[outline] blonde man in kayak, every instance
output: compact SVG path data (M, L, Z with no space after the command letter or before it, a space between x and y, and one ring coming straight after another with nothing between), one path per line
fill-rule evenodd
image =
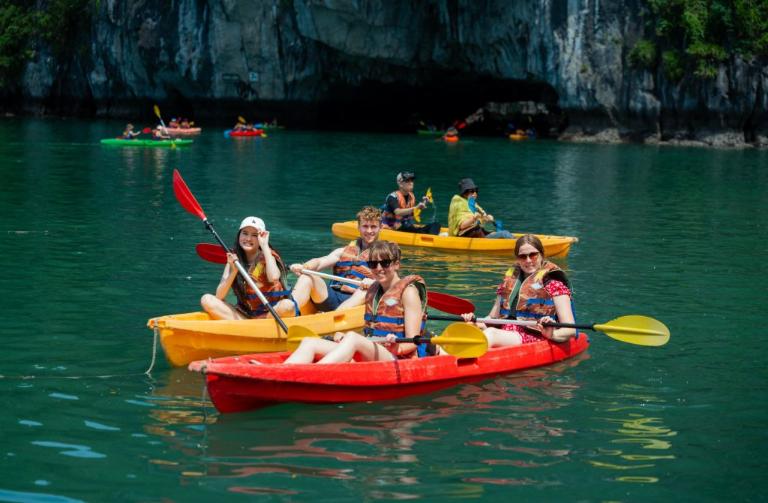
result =
M201 299L202 308L214 319L234 320L258 318L265 318L270 314L268 308L259 299L257 294L239 274L234 262L236 258L250 274L257 287L281 317L286 316L298 315L299 311L291 298L286 279L286 270L278 253L269 246L269 234L262 219L252 216L244 219L240 226L235 243L235 253L227 253L227 262L215 295L205 294ZM232 305L225 301L226 296L231 287L237 299L237 305Z
M373 283L372 274L366 262L370 246L378 240L381 224L381 210L372 206L365 206L357 213L358 227L360 238L352 241L344 247L338 248L325 256L311 259L302 264L292 264L289 269L299 277L292 292L293 298L300 307L305 305L310 299L320 311L325 312L335 310L357 290L357 286L332 280L328 285L322 278L309 274L302 274L301 270L321 271L332 267L334 275L363 281L362 289L366 288Z
M347 362L355 359L365 361L388 361L417 356L417 346L411 343L395 343L397 339L414 337L422 334L425 328L427 291L425 282L420 276L410 275L402 278L398 275L400 267L400 251L397 244L378 240L370 247L370 257L368 261L376 281L365 291L359 290L339 307L349 308L364 302L366 307L364 335L352 331L344 333L336 332L333 341L314 338L304 338L297 349L285 360L285 364L307 364L319 357L318 363L323 364ZM368 338L373 336L384 337L387 342L374 342Z
M489 347L512 346L538 341L544 338L557 342L564 342L577 334L574 328L554 328L545 324L549 322L574 323L569 283L563 271L555 264L545 260L543 243L534 235L526 234L518 239L515 246L516 264L505 276L497 291L497 297L488 317L540 321L535 327L522 327L518 325L505 325L499 328L489 327L482 323L475 323L481 328L488 339ZM469 323L474 319L474 313L466 313L461 316Z

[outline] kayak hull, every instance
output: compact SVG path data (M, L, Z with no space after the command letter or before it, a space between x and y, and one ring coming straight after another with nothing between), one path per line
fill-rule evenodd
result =
M239 412L284 402L335 403L390 400L432 392L462 383L472 382L522 370L547 365L573 357L587 350L589 343L586 334L580 334L577 338L558 344L546 340L514 347L494 348L479 358L461 359L447 355L389 362L357 362L321 365L317 364L286 365L282 363L289 353L256 354L193 362L188 368L204 373L209 395L217 409L223 413ZM262 364L253 364L254 359Z
M132 147L166 147L187 146L192 144L194 140L188 139L153 140L131 139L133 140L114 138L100 140L102 145Z
M516 239L497 239L457 237L444 235L440 236L402 232L389 229L382 229L380 233L380 239L394 242L400 245L421 247L453 251L486 252L506 253L514 251ZM573 243L578 242L578 238L574 237L537 234L545 249L546 257L562 258L567 256ZM355 220L332 224L332 233L336 236L348 240L356 239L360 235ZM447 234L448 228L442 228L441 233ZM514 233L515 238L524 234L522 233Z
M264 132L261 128L256 130L248 131L238 131L228 130L224 133L231 137L260 137L264 135Z
M146 325L151 329L158 329L160 342L169 363L173 366L185 366L193 361L241 354L286 351L286 336L273 319L228 320L212 320L206 312L193 312L151 318ZM286 326L302 325L320 334L329 334L338 331L354 330L363 326L364 305L347 310L303 315L299 317L283 317Z
M417 135L430 136L441 136L445 133L444 131L434 130L426 130L421 129L417 130Z
M197 127L193 128L167 128L167 131L170 136L183 136L196 135L201 133L201 128Z

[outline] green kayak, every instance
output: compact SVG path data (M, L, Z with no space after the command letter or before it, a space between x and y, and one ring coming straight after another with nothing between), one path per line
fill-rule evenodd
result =
M416 131L418 135L439 136L443 135L445 131L431 130L420 129Z
M166 147L185 146L193 143L193 139L170 139L168 140L132 139L110 138L108 139L102 139L100 143L104 145L119 146L150 147Z

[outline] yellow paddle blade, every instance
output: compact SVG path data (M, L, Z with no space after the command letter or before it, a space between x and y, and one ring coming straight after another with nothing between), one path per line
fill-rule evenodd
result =
M415 221L417 222L421 222L421 220L420 215L422 210L419 208L414 208L413 215Z
M670 331L663 323L653 318L639 315L627 315L615 319L603 324L595 324L594 329L604 333L610 337L628 343L646 346L661 346L667 343L670 337Z
M425 195L430 203L434 203L431 187L429 187L426 192Z
M238 122L242 124L245 124L247 122L242 116L238 116Z
M461 358L475 358L481 356L487 352L488 348L488 343L483 331L473 325L461 322L457 322L449 325L440 335L431 339L431 343L438 345L446 352L451 355Z
M154 111L155 115L159 118L161 118L160 110L158 106L159 105L154 105Z
M288 351L294 351L300 344L304 338L318 338L321 336L309 328L299 325L293 325L288 328L286 343Z

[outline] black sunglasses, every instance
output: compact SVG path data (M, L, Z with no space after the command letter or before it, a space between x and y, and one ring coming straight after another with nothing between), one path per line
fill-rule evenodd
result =
M389 268L393 261L394 260L388 259L384 259L382 260L369 260L367 261L368 267L372 270L373 270L377 269L379 265L381 265L383 269Z

